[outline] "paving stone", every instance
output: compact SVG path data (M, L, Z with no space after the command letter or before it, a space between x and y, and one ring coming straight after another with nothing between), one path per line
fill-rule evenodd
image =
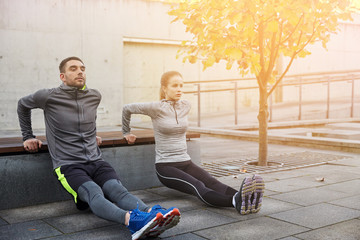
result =
M342 169L338 169L333 171L327 171L321 172L321 171L310 174L309 177L313 178L314 180L318 178L324 178L324 180L322 183L326 185L331 184L358 179L360 178L360 174L351 173L351 170L358 171L358 168L351 167L347 167L347 169L345 169L340 167L338 167Z
M351 194L339 194L339 192L336 192L332 190L328 190L323 187L318 187L320 188L313 188L295 191L293 192L285 193L276 195L272 195L271 198L272 198L280 200L287 202L293 203L304 206L308 206L314 204L331 201L338 199L341 199L350 195Z
M43 204L32 206L12 209L4 210L0 210L0 216L8 222L11 223L15 223L28 221L46 218L48 217L59 216L70 214L78 213L79 211L72 200L67 201L57 202L53 203Z
M8 225L0 226L0 240L8 240L12 239L21 240L36 239L53 236L60 235L61 233L52 227L40 220L34 220L36 221L31 221L27 222L19 223Z
M113 225L113 226L98 228L98 229L83 231L75 233L69 234L65 234L58 236L49 238L45 238L43 239L56 240L127 240L131 239L131 235L129 230L125 227L121 225Z
M360 195L355 195L357 196L342 198L344 199L340 199L330 202L332 204L342 206L349 208L360 210Z
M298 240L300 239L295 237L289 236L291 237L287 237L279 239L280 240Z
M277 176L276 178L277 175L272 175L275 173L266 173L264 174L260 174L263 178L265 182L266 183L278 180ZM285 170L284 172L286 172Z
M262 213L263 210L262 209L259 213L253 214L242 215L234 208L228 207L230 208L223 208L207 207L206 210L229 217L237 220L238 221L242 221L257 218L264 215Z
M360 179L355 179L357 180L348 181L330 185L322 187L324 189L330 190L331 191L335 191L343 193L341 197L345 197L351 195L356 195L360 192L358 191L360 188Z
M208 239L214 239L239 240L243 239L250 240L268 240L277 239L288 236L303 232L309 229L304 227L294 225L289 223L265 217L258 218L234 223L195 232L195 233Z
M264 196L273 196L271 195L282 194L279 192L273 191L266 189L266 184L265 187Z
M167 237L187 233L195 231L206 228L215 227L215 226L227 224L236 221L235 219L231 218L218 214L205 210L193 210L195 211L190 211L182 213L180 223L176 226L168 230L161 235L161 237Z
M248 174L247 175L243 174L238 174L240 175L228 176L217 178L218 180L226 185L231 187L235 189L235 190L239 190L243 180L246 176L253 176Z
M186 233L188 234L183 234L175 236L172 236L164 238L164 239L169 240L205 240L208 238L203 238L194 234L190 233ZM161 238L161 235L160 236Z
M322 174L327 173L331 173L342 170L343 169L348 168L348 166L343 166L336 164L337 159L336 161L329 163L326 164L309 167L304 168L296 170L299 173L303 173L303 175L307 175L317 173ZM335 154L338 155L337 151Z
M149 202L161 199L165 199L165 197L151 192L150 191L142 190L139 190L135 191L131 191L130 193L137 197L146 203Z
M295 178L288 179L284 179L272 182L266 184L266 189L268 189L272 191L281 192L288 192L302 189L306 189L312 187L322 186L325 184L322 182L317 182L315 178L307 176L304 176Z
M112 225L116 224L115 223L102 219L90 212L85 212L87 213L82 213L64 216L45 219L43 220L45 221L51 225L55 227L64 233L70 233L80 231L107 226Z
M282 171L270 173L261 174L261 175L264 179L265 183L274 181L279 180L292 178L304 176L310 174L302 168L303 169L297 169ZM307 167L306 169L308 169Z
M159 195L163 197L170 198L177 198L189 195L173 189L171 189L167 187L158 187L156 188L147 189L146 191L152 193Z
M360 238L360 220L358 219L355 219L351 220L326 227L314 230L304 233L295 236L301 238L299 239L314 240L324 240L322 239L331 240L339 240L337 239L346 240L359 240Z
M313 229L322 227L355 218L360 217L360 211L346 208L325 203L314 205L308 207L304 207L283 212L270 215L271 217L306 227Z
M349 166L357 167L359 166L359 162L358 155L354 154L351 155L353 155L352 158L348 158L335 161L334 163L337 164L341 164Z
M0 217L0 226L5 225L9 224L8 223L2 219Z
M234 208L206 208L210 211L230 217L235 219L242 220L246 220L260 217L272 214L298 208L302 206L294 204L289 203L278 200L265 197L264 199L263 197L263 202L261 210L258 213L254 214L242 215L237 212Z
M146 203L150 206L152 206L158 204L165 208L174 207L180 208L179 209L181 213L192 210L201 208L202 209L206 208L207 206L196 197L194 196L187 195L187 196L181 198L175 199L169 199L159 200L152 202Z

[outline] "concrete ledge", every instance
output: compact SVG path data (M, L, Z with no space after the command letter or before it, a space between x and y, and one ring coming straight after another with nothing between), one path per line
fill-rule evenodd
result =
M1 184L0 193L0 210L27 206L71 199L71 197L62 187L55 176L53 175L52 164L49 153L43 150L42 152L33 154L20 152L20 153L5 154L0 155L0 180ZM125 144L114 146L108 145L102 148L103 159L111 164L117 172L123 184L129 191L161 186L155 172L155 146L153 136L151 141L145 141L141 144L133 145L125 145ZM200 164L200 145L198 141L194 140L187 140L189 154L196 163ZM193 135L199 137L199 134Z
M344 123L353 123L360 122L360 118L340 118L338 119L326 119L304 120L293 121L273 122L269 122L268 124L268 128L270 129L283 128L288 128L316 126L329 124ZM259 123L255 124L251 123L253 124L240 124L232 126L226 129L230 129L245 130L249 131L250 130L258 130L259 126Z
M281 134L268 133L268 143L276 144L289 145L303 147L309 147L313 148L324 149L357 153L360 153L360 140L338 139L322 137L316 137L300 136ZM235 138L243 140L252 141L258 141L259 137L258 132L254 132L238 130L218 129L200 128L192 127L191 131L197 132L203 134L218 136L228 138Z

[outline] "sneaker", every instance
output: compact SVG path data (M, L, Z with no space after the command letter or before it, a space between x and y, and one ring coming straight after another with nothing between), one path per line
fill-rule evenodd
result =
M155 205L152 209L151 212L160 212L163 216L163 217L159 224L150 230L150 231L147 235L147 237L156 237L163 233L165 231L175 226L179 223L180 219L180 212L178 208L172 207L168 209L163 208L159 205Z
M260 211L262 205L262 201L264 192L265 186L263 178L259 175L256 175L256 174L252 177L254 184L254 191L251 200L251 211L252 213L256 213Z
M135 209L130 211L130 216L129 225L127 226L131 232L132 236L132 240L139 239L143 237L153 228L157 225L159 224L163 217L163 215L159 212L149 212L151 213L143 212L139 211L139 209Z
M239 192L235 195L235 202L236 208L239 213L243 215L249 214L251 211L252 206L251 203L251 196L253 195L254 189L254 182L252 178L250 177L246 177L243 181L240 188Z

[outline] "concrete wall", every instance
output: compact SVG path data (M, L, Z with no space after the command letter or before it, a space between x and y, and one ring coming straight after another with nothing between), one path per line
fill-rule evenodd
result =
M0 180L1 184L0 193L0 210L5 209L28 206L39 204L71 199L71 196L63 188L52 172L52 164L50 156L46 151L42 153L28 154L0 155ZM117 173L124 186L130 191L162 186L155 173L155 144L148 144L146 145L139 145L105 148L101 148L104 160L110 163ZM188 152L194 162L199 165L200 163L200 143L196 140L187 141Z
M348 70L360 69L360 45L358 44L360 40L360 15L354 15L354 21L340 24L339 28L340 30L338 34L332 34L330 40L327 45L327 50L322 47L321 43L317 43L313 45L309 45L308 49L312 54L305 58L297 59L292 66L288 74L293 74L313 72Z
M91 88L96 88L101 91L103 98L98 116L99 125L114 125L121 116L123 71L122 56L123 52L122 43L122 1L112 0L95 1L75 0L0 0L0 86L0 115L1 129L18 129L16 109L18 99L39 89L55 87L60 85L58 66L61 60L69 56L78 56L83 59L87 68L87 85ZM44 128L42 111L33 111L33 128Z
M16 111L17 99L41 88L57 87L60 83L58 65L63 58L74 55L83 58L87 67L88 87L99 89L103 96L98 112L98 126L108 126L121 124L121 110L124 103L158 100L159 83L161 74L168 70L179 70L183 75L185 81L240 78L236 68L227 71L223 62L203 72L201 64L182 63L182 59L176 59L180 41L191 38L181 23L170 23L173 18L166 13L172 5L159 2L140 0L14 0L0 0L0 86L0 121L2 130L19 129ZM289 73L338 70L357 68L360 53L359 44L359 20L354 24L342 24L342 32L332 38L328 53L318 45L311 47L312 55L304 59L296 60ZM202 94L202 115L234 112L234 92L216 93ZM239 92L239 105L256 107L258 103L258 94L256 90ZM35 130L44 127L42 111L33 111L33 126ZM197 97L191 93L184 96L192 102L193 108L189 119L196 119ZM195 85L188 85L185 90L196 90ZM233 83L220 86L226 88L233 87ZM144 117L135 117L134 121L142 121ZM219 87L209 83L205 88ZM250 84L244 82L242 86Z

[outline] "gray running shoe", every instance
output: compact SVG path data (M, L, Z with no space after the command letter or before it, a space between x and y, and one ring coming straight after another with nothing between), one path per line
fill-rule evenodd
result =
M260 211L262 205L262 201L265 188L265 186L263 178L259 175L255 174L252 178L254 183L254 190L253 194L251 198L251 211L252 213L256 213Z
M246 177L243 181L240 188L239 192L235 195L236 208L239 213L243 215L249 214L251 211L252 206L251 203L251 196L253 195L254 189L254 183L253 178L249 177Z

